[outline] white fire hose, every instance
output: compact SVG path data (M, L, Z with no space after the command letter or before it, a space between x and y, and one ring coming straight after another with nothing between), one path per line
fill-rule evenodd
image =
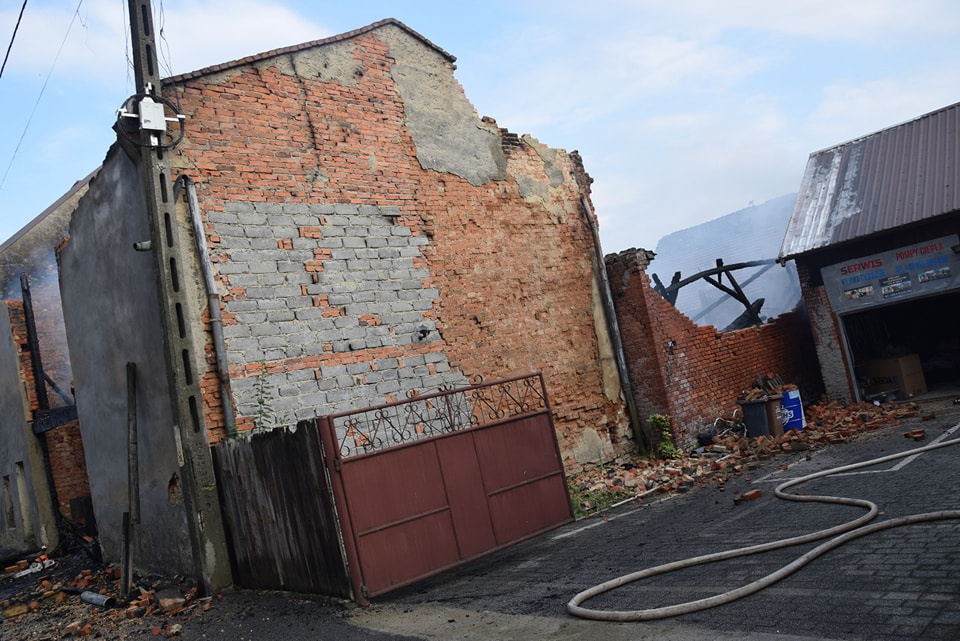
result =
M917 514L867 525L879 512L877 505L867 500L839 497L786 494L785 489L817 478L870 466L954 445L960 444L960 439L954 439L899 453L815 473L782 483L775 490L776 497L787 500L851 505L866 508L868 513L844 524L788 539L689 558L621 576L580 592L568 602L567 609L570 614L587 619L622 622L660 619L695 612L728 603L757 592L788 576L828 551L856 538L888 529L916 523L950 519L960 519L960 510L949 510ZM623 611L597 610L581 607L584 601L632 582L682 569L723 560L760 553L828 538L832 538L767 576L733 590L703 599L651 609Z

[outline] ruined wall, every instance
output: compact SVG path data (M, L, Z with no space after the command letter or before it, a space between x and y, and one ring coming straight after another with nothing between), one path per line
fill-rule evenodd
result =
M579 200L588 180L574 157L500 131L495 123L480 121L453 76L453 60L396 25L388 25L317 47L286 53L210 74L190 74L166 90L175 95L193 123L174 163L196 180L209 248L222 295L227 352L240 423L245 428L261 418L278 423L390 401L411 392L464 385L477 374L490 379L544 370L566 461L572 466L587 431L590 461L631 445L615 385L604 387L593 308L592 245ZM205 398L209 426L220 424L218 404ZM257 409L265 386L271 394L266 413ZM204 389L212 391L216 380L208 369ZM223 429L210 429L213 440L223 436Z
M151 254L133 251L133 243L150 238L141 178L132 160L115 145L74 215L69 229L70 241L60 250L60 283L67 339L73 364L74 382L92 500L105 556L109 561L119 560L121 515L127 504L127 418L126 362L138 363L138 432L142 521L137 530L134 557L139 568L188 573L192 567L178 467L177 452L166 381L159 306Z
M24 341L24 327L21 303L6 302L2 307L3 313L0 317L0 406L3 410L0 414L0 499L0 546L16 549L30 549L45 545L56 545L58 535L39 441L32 433L26 390L22 373L21 345Z
M47 444L49 462L59 508L62 515L71 518L71 500L90 496L90 491L83 448L82 434L78 419L43 433Z
M73 420L68 423L44 432L42 436L47 446L47 462L53 482L59 510L63 516L71 517L70 500L90 495L81 434L78 420ZM27 421L39 407L39 403L33 371L25 318L23 303L9 303L10 323L14 341L18 348L18 356L21 386L25 393L28 411L26 415ZM48 388L48 399L53 407L52 398L57 396ZM32 439L32 425L28 426ZM65 402L61 398L60 405Z
M676 443L683 448L695 447L697 432L713 423L714 418L733 411L738 393L749 386L759 373L777 372L785 381L798 384L808 403L821 388L810 329L805 314L799 311L784 315L760 327L722 333L709 326L699 327L684 316L652 289L650 280L645 271L649 255L641 250L628 250L606 258L631 378L640 414L665 413L672 417Z
M610 396L604 395L604 378L597 332L606 337L602 314L595 317L594 311L600 304L591 257L592 239L579 200L575 160L563 153L543 148L534 139L511 137L503 132L503 148L511 180L485 190L477 190L459 176L431 174L422 179L419 199L432 243L426 250L435 282L441 291L440 326L451 362L467 376L500 377L527 371L543 371L553 406L561 450L567 465L594 463L633 448L619 396L619 382L614 369L605 373L613 384Z

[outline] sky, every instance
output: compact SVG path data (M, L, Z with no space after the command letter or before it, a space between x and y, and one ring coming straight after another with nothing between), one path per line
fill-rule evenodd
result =
M960 2L953 0L488 0L484 1L326 2L283 0L153 0L154 18L160 41L162 75L167 76L352 30L391 16L457 57L457 78L480 116L489 116L515 134L529 134L551 147L579 151L590 176L603 249L608 253L634 247L653 249L662 236L799 189L808 155L960 101ZM115 136L111 129L117 109L134 90L125 0L29 0L0 80L0 235L0 243L23 227L100 164ZM23 1L0 0L0 44L6 53Z

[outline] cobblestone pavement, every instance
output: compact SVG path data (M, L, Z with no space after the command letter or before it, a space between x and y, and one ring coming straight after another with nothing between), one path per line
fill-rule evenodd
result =
M615 624L578 620L566 614L565 605L574 594L593 585L636 570L697 555L784 538L835 525L860 516L864 510L856 507L785 502L774 497L773 488L784 480L929 444L936 439L960 438L960 409L947 403L923 407L938 416L926 422L918 418L861 437L857 442L782 458L727 483L724 491L710 486L652 504L632 504L568 526L385 597L353 617L355 624L427 638L483 638L521 638L523 634L550 634L553 638L798 639L902 640L900 639L960 639L960 520L903 526L858 539L817 559L797 573L759 593L727 605L666 620L646 623ZM863 498L876 502L882 511L877 520L960 507L960 445L842 475L819 479L794 488L795 492ZM633 584L586 602L586 607L631 610L678 603L717 594L764 576L814 547L815 543L690 569ZM735 507L733 497L757 487L764 492L759 499ZM925 427L928 436L922 443L903 438L904 431Z

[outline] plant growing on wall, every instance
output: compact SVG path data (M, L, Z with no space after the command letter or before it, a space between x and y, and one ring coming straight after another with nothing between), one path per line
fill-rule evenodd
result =
M675 458L682 454L681 450L674 445L670 429L670 416L661 414L653 414L648 417L647 422L653 430L659 437L659 442L657 446L657 450L660 457L666 459L670 459Z
M279 417L273 409L273 402L277 397L275 385L270 382L267 376L267 366L265 362L261 364L260 372L255 378L253 388L255 399L256 412L254 416L254 432L268 430L286 423L290 417L285 413Z

